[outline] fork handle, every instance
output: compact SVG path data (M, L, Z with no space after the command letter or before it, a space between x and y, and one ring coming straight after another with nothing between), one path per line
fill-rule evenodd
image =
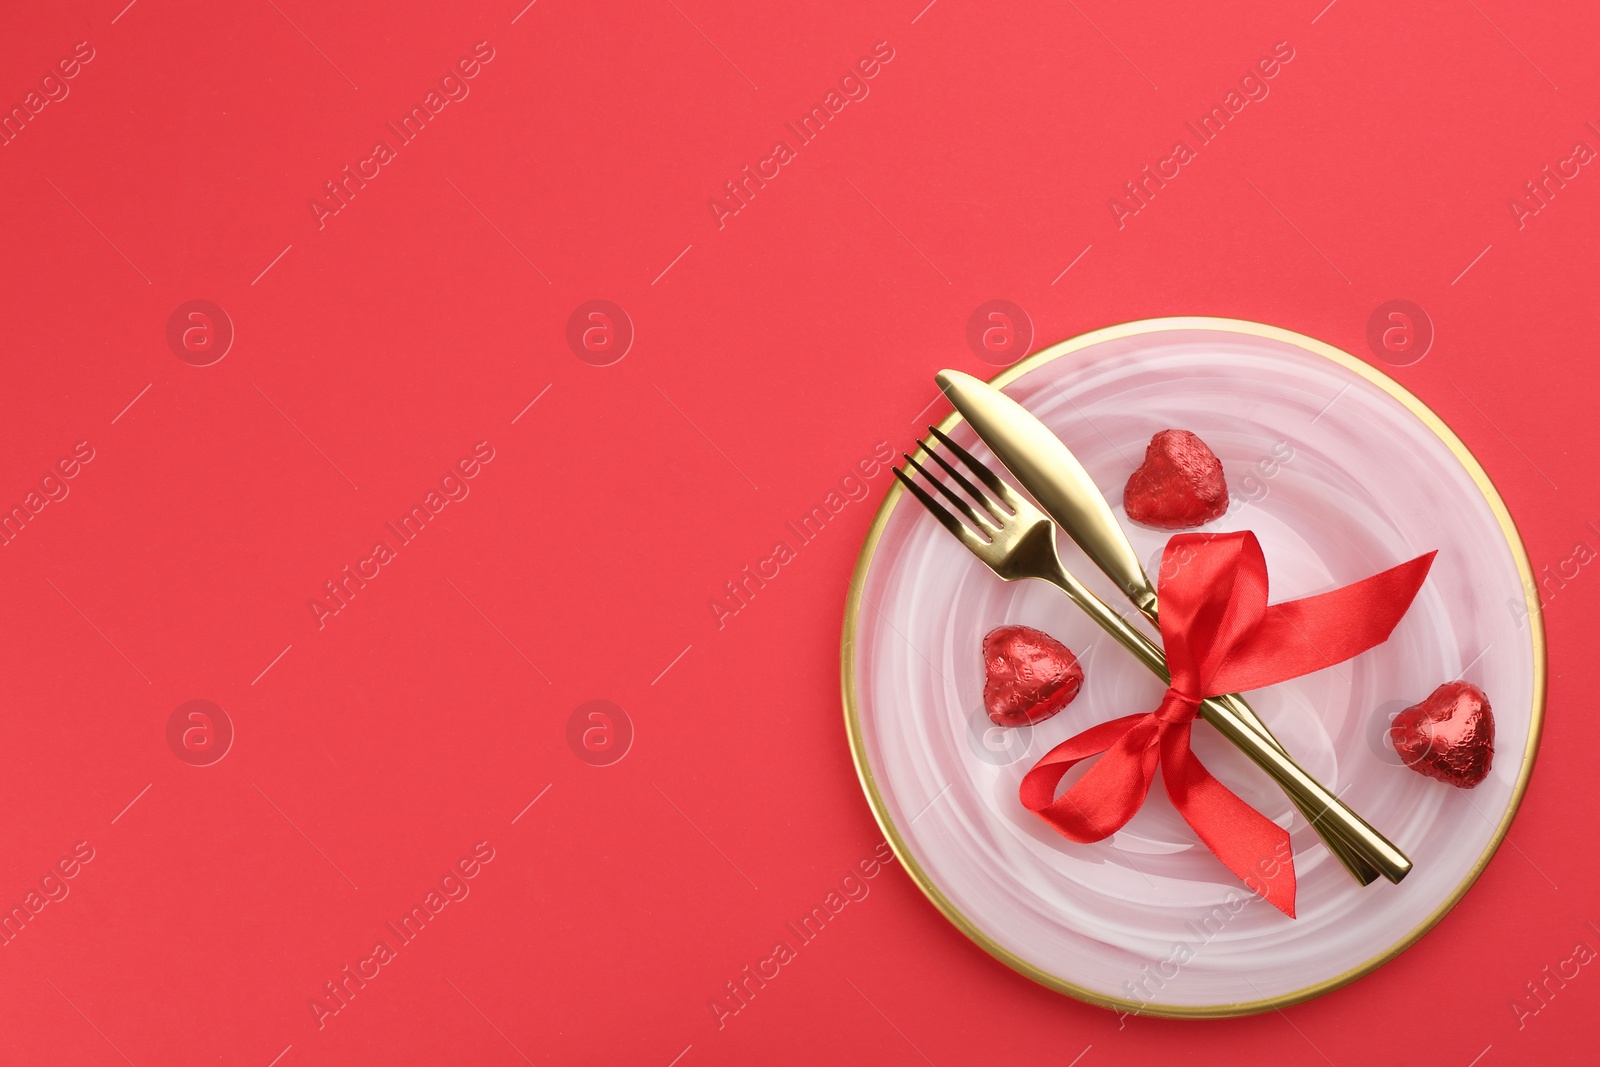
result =
M1399 883L1413 867L1409 858L1280 750L1264 740L1244 723L1234 709L1216 699L1208 699L1201 704L1199 714L1238 747L1282 787L1299 809L1315 824L1325 819L1340 830L1346 841L1357 850L1391 882Z
M1393 844L1295 763L1288 754L1251 729L1232 706L1217 698L1207 698L1201 705L1198 713L1270 776L1311 821L1314 827L1325 820L1357 852L1391 883L1398 883L1411 871L1411 861ZM1057 566L1046 578L1065 592L1095 621L1161 678L1170 679L1164 652L1061 567Z
M1321 821L1321 812L1312 804L1302 803L1291 794L1290 798L1322 839L1329 850L1361 885L1369 885L1380 876L1380 872L1343 835L1338 827ZM1216 699L1220 702L1229 705L1246 725L1281 752L1287 752L1283 745L1266 727L1259 716L1240 694L1234 693Z
M1321 810L1300 802L1291 793L1291 799L1325 843L1329 850L1361 885L1369 885L1379 877L1380 873L1343 835L1337 826L1321 822ZM1280 751L1287 754L1287 750L1265 725L1256 712L1240 694L1234 693L1216 699L1232 708L1243 723ZM1136 598L1129 594L1145 618L1155 625L1159 626L1155 593L1145 578L1142 590L1144 594Z
M1338 825L1322 821L1323 809L1311 802L1303 802L1290 792L1290 798L1328 848L1358 883L1364 886L1373 883L1382 873L1351 842L1347 841ZM1279 751L1287 755L1287 751L1242 696L1235 693L1214 699L1230 707L1242 723ZM1151 624L1159 625L1156 593L1140 569L1137 581L1128 578L1130 586L1123 591ZM1162 670L1156 670L1157 675L1170 681ZM1112 526L1117 536L1122 537L1120 528ZM1107 519L1115 524L1107 509ZM1127 554L1132 555L1131 546Z

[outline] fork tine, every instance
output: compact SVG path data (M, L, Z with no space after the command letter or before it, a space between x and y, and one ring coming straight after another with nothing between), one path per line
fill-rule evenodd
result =
M942 443L958 456L972 472L1002 500L1013 511L1017 511L1020 503L1020 498L1007 482L994 473L990 468L978 460L965 449L934 426L929 425L928 429Z
M923 450L967 492L972 499L982 504L987 512L999 523L1004 523L1010 516L1001 512L991 497L980 489L925 442L921 442Z
M970 547L969 539L975 538L974 534L953 514L941 505L900 468L891 468L898 479L948 531Z
M992 537L998 532L998 527L987 516L979 514L970 504L941 481L934 477L916 460L908 454L903 453L906 462L920 473L947 499L959 509L975 527Z

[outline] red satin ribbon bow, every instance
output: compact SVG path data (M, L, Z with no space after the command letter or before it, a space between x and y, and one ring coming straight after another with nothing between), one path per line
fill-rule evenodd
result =
M1158 599L1161 634L1172 680L1157 710L1101 723L1054 747L1025 775L1019 788L1020 801L1069 839L1085 843L1103 840L1127 823L1144 801L1159 765L1170 800L1206 846L1239 878L1290 917L1294 917L1295 877L1289 835L1217 781L1190 751L1190 729L1202 699L1285 681L1346 660L1386 640L1408 608L1432 564L1432 552L1348 586L1306 598L1268 606L1267 573L1263 553L1253 532L1174 535L1164 551ZM1103 752L1104 756L1058 799L1054 794L1061 779L1076 763Z

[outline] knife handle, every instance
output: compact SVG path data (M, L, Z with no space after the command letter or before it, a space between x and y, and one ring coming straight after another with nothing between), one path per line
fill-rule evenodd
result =
M1390 882L1398 883L1411 871L1411 861L1387 839L1297 765L1290 756L1251 727L1227 699L1208 698L1198 712L1275 781L1325 838L1324 827L1337 831L1345 844ZM1047 578L1070 596L1092 619L1164 680L1171 680L1163 651L1096 596L1059 564Z

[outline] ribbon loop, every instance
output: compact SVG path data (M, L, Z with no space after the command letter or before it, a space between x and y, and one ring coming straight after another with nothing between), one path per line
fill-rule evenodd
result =
M1205 845L1243 882L1289 916L1294 917L1295 879L1289 833L1252 808L1211 775L1189 748L1191 724L1205 698L1288 680L1350 658L1385 641L1409 607L1432 565L1433 551L1356 583L1318 595L1268 607L1266 561L1254 533L1176 535L1166 545L1158 593L1159 615L1171 682L1156 710L1100 723L1055 747L1027 772L1018 788L1020 801L1070 840L1086 843L1102 840L1123 827L1142 806L1158 769L1175 807ZM1059 798L1054 792L1073 766L1097 755L1101 758Z

